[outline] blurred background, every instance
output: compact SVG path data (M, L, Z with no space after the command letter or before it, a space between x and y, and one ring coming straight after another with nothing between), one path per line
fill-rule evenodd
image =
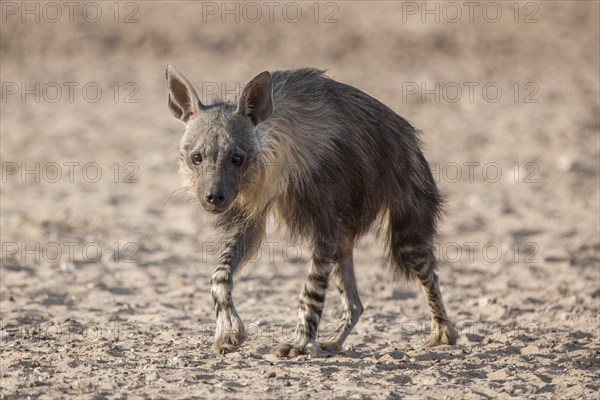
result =
M574 348L585 361L598 339L599 185L599 14L598 1L506 2L410 2L378 1L326 2L199 2L181 1L63 2L2 2L0 33L1 116L0 120L2 273L0 304L7 356L3 358L7 394L28 380L30 375L12 375L26 362L50 360L63 368L46 370L52 390L66 386L70 360L53 357L52 345L61 346L65 337L45 344L26 342L14 348L14 334L45 323L107 326L111 322L135 324L133 347L145 348L147 361L130 361L128 368L139 368L157 358L144 344L174 342L199 354L208 352L211 337L202 330L214 320L208 283L220 246L198 205L182 198L177 170L178 145L183 126L168 112L164 76L166 63L171 63L188 77L205 103L216 95L230 99L257 72L310 66L325 69L330 77L357 87L382 101L421 130L426 155L448 203L438 242L441 281L449 313L460 326L483 320L485 328L461 339L462 346L486 344L477 351L489 352L484 337L494 331L530 324L537 339L550 341L573 334L582 341ZM369 355L403 339L423 344L420 335L402 336L402 324L416 321L427 329L428 312L417 288L389 282L381 247L371 233L357 248L356 261L366 313L348 344ZM258 325L292 323L310 249L287 249L285 239L270 228L275 252L265 253L247 269L237 285L235 296L242 319ZM549 385L550 393L583 396L596 390L577 380L593 373L583 365L574 380L538 382L508 371L506 381L523 380L523 395ZM103 333L98 341L80 340L78 359L105 357L116 375L122 366L102 350L112 351ZM80 373L94 391L100 387L116 394L109 378L96 381L93 369L82 368ZM253 337L248 350L265 353L273 340ZM325 318L332 323L339 317L339 305L330 303ZM500 364L515 362L512 352L498 355ZM362 389L377 393L378 382L367 380ZM499 386L484 386L483 392L492 395ZM39 348L45 356L23 354ZM484 385L472 376L472 385Z

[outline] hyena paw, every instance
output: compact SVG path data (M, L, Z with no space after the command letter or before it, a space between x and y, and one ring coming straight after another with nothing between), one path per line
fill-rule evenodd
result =
M225 354L234 351L242 344L246 337L245 329L242 320L236 315L228 315L226 314L218 317L215 335L215 339L212 348L213 352L219 354Z
M304 345L296 343L282 343L273 350L273 354L280 358L294 358L301 355L306 355L315 356L317 352L316 351L314 344L309 343Z
M226 343L219 340L218 340L213 343L212 349L213 353L218 354L224 355L233 352L235 352L239 346L235 344Z
M426 343L426 347L432 347L442 345L454 345L458 338L458 334L454 326L450 321L438 322L434 321L432 328L432 332L430 340Z
M331 342L327 342L319 343L318 346L321 351L331 354L338 354L342 352L342 347L339 343L334 341L329 341Z

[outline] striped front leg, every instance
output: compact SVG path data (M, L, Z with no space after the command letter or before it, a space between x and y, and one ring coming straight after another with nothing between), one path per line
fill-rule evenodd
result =
M294 338L291 342L281 344L274 349L274 354L280 357L294 357L304 354L316 355L317 347L315 342L317 334L318 326L324 305L325 297L331 265L331 259L314 257L309 270L308 278L305 284L300 298L299 319Z
M211 279L211 291L217 319L214 342L212 348L215 353L223 354L233 351L243 342L246 337L244 325L236 311L232 298L233 282L233 276L252 256L258 249L264 236L265 222L263 220L230 235L227 239L227 247L220 257L220 262Z
M217 318L214 342L212 349L214 353L225 354L232 351L237 347L245 340L246 336L244 325L236 311L231 294L233 287L233 272L231 267L226 264L220 264L213 274L211 281L211 291Z

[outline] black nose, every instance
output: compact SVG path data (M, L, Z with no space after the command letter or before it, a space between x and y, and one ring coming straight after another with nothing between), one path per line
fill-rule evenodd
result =
M220 193L215 193L211 191L207 191L205 194L206 201L211 204L218 205L222 203L223 203L224 199L225 199L223 194L219 192Z

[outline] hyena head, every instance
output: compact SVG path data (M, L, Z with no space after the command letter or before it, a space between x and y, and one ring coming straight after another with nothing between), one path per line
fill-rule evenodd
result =
M185 130L180 147L180 169L184 176L186 186L194 192L205 209L212 213L221 213L230 207L240 192L252 186L258 169L258 143L255 127L271 115L273 108L271 74L266 71L258 75L247 84L242 93L237 104L229 102L219 102L209 105L202 104L190 82L172 66L168 64L166 72L168 95L168 105L171 113L185 124Z

